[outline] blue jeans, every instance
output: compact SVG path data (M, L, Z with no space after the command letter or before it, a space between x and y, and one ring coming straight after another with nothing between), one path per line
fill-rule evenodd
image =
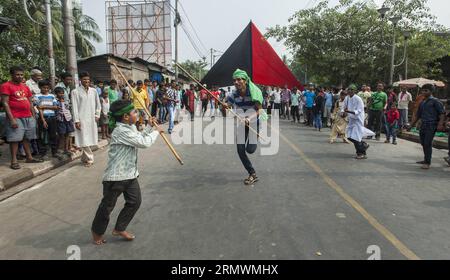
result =
M322 113L318 113L314 114L314 127L320 129L322 129L323 125L322 124Z
M169 130L168 128L169 133L171 133L174 127L175 108L174 106L168 106L167 109L168 107L169 121Z
M160 104L158 105L159 111L159 120L161 123L164 122L166 115L166 107L164 105Z
M386 133L386 137L389 142L392 136L393 139L393 142L396 142L397 134L397 126L395 125L391 125L388 123L385 124Z

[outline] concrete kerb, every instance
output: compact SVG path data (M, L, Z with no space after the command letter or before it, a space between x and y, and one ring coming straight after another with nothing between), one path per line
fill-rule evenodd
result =
M399 133L398 136L399 138L420 144L420 137L419 135L408 132L401 132L403 133ZM441 138L436 138L436 136L433 142L433 147L437 149L448 149L448 144L447 139Z
M71 159L69 159L62 161L55 159L41 163L35 164L30 168L23 168L17 172L12 173L5 176L0 176L0 192L7 190L17 185L27 181L43 174L51 170L55 169L75 160L79 159L81 156L81 152L77 152L77 153L73 155ZM109 144L107 140L101 140L97 145L92 147L92 151L96 151L105 147Z

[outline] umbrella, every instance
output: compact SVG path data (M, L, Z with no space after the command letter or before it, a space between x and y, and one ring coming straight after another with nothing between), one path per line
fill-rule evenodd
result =
M437 87L445 87L445 85L443 82L439 81L431 80L423 78L417 78L413 79L405 80L394 83L394 86L398 87L399 86L404 86L408 88L423 87L424 85L429 84L433 85Z

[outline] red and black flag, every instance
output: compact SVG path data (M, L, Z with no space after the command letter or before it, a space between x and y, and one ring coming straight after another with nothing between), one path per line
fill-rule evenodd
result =
M232 77L235 70L240 69L246 71L255 84L284 87L286 84L290 88L296 87L303 91L303 87L290 70L279 57L272 47L254 24L251 21L250 23L207 74L201 83L221 87L233 85Z

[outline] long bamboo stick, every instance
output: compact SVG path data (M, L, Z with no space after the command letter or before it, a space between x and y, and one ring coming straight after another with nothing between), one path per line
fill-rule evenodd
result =
M169 141L166 136L163 132L159 132L164 141L167 145L175 157L179 162L182 166L184 163L179 155L173 146ZM153 118L148 110L145 105L141 103L143 102L139 99L137 99L140 104L144 109L145 113L148 115L150 121L154 127L159 128L158 124L153 120ZM134 92L135 92L134 88L128 83L128 81L121 71L115 63L111 63L116 69L121 77L123 78L130 89Z

